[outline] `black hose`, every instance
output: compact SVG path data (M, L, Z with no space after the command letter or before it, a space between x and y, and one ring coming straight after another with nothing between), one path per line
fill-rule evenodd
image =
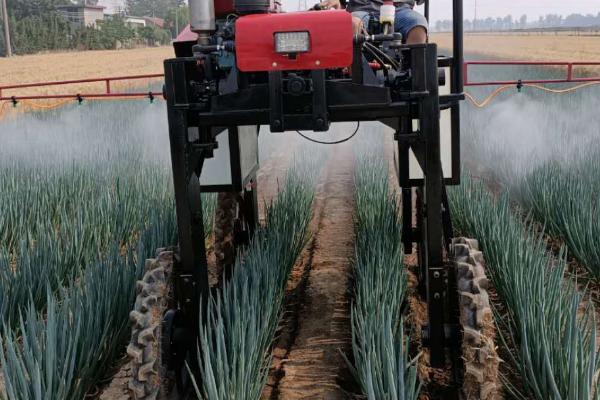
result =
M387 70L386 65L376 52L371 49L367 47L365 47L365 50L369 52L374 58L381 66L385 73Z
M372 52L376 52L381 56L385 58L393 65L395 69L399 69L400 67L396 60L395 60L386 53L370 43L366 42L365 41L365 46L371 50Z
M357 124L355 131L348 137L340 140L336 141L329 142L316 140L304 135L300 131L296 131L300 136L307 140L318 144L331 145L340 144L348 141L354 137L358 132L360 127L360 120Z

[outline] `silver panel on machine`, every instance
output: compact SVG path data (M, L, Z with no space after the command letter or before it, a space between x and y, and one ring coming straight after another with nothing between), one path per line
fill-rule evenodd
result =
M201 186L231 185L232 183L230 144L230 134L229 130L226 130L217 136L218 147L214 152L214 157L205 160L201 175L200 182Z
M238 129L240 153L240 162L241 176L244 181L246 181L248 176L254 173L255 169L258 165L258 130L257 126L240 126Z
M218 148L214 150L214 157L205 160L200 179L201 190L205 192L240 191L253 178L259 166L258 149L258 126L240 126L223 130L216 138L218 144Z
M452 173L453 172L452 165L453 158L452 149L452 132L451 109L441 110L440 121L440 153L443 173L445 178L449 179L453 178ZM409 178L417 180L425 178L423 172L412 149L409 149ZM449 67L444 68L446 79L445 85L439 88L439 95L447 95L451 93L450 80L451 72ZM418 131L418 120L413 120L413 131Z

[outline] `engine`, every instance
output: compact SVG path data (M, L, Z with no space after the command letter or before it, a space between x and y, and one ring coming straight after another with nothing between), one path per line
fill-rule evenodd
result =
M281 5L279 0L189 0L191 30L201 35L205 35L216 31L216 19L224 19L233 14L241 15L250 14L260 14L281 11Z

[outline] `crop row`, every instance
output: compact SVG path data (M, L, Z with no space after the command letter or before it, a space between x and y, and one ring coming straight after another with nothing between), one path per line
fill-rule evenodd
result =
M156 248L177 243L171 178L166 156L159 152L149 155L148 148L159 149L153 131L146 131L135 125L143 119L153 120L147 105L126 102L127 106L106 103L93 106L88 116L78 108L63 111L25 115L21 118L2 122L0 160L0 281L1 365L5 382L5 396L10 399L81 399L124 351L124 342L129 335L128 314L133 304L134 288L146 258L153 256ZM211 230L215 203L214 196L205 197L203 203L207 233Z
M394 192L390 187L387 164L379 153L375 152L370 155L359 156L355 172L355 190L356 212L355 230L356 234L355 266L355 297L352 309L352 343L354 362L353 372L362 389L363 394L370 400L383 399L417 399L420 387L417 377L416 366L409 358L408 339L405 335L402 314L402 307L407 294L407 280L405 267L403 263L403 251L401 243L401 224L398 213L398 206Z
M209 299L206 323L201 329L201 337L198 358L201 372L196 388L199 397L213 399L259 399L267 378L271 361L270 350L283 311L286 283L297 257L307 241L317 176L323 161L323 154L318 153L299 157L289 171L281 189L274 200L267 206L265 225L260 227L243 257L237 260L232 277L223 283L221 291Z
M596 324L593 307L585 296L579 293L574 282L564 279L566 264L565 258L548 255L543 237L525 226L518 215L514 215L506 194L496 199L486 190L483 184L474 182L470 177L464 177L461 186L450 189L449 196L455 224L461 234L478 238L485 256L488 275L506 307L503 313L496 312L496 322L501 328L503 345L510 359L506 360L516 367L523 381L524 394L509 382L505 382L512 394L520 398L525 394L537 399L581 399L600 398L596 389L598 382L598 356L596 348Z
M563 239L569 251L597 281L600 276L600 251L596 243L600 234L599 212L600 200L597 189L600 185L600 168L597 126L600 122L600 115L597 111L600 106L600 88L589 87L567 94L549 94L525 87L522 93L503 95L484 110L467 107L462 112L463 129L462 144L464 153L469 155L467 162L473 172L485 178L495 187L504 186L509 190L511 199L519 204L537 222L546 227L552 236ZM472 78L481 79L552 78L562 71L530 67L512 68L487 68L478 70L474 69ZM481 96L486 89L470 88Z
M597 152L589 152L580 160L566 164L557 162L547 162L535 168L521 179L515 191L515 197L524 208L530 211L535 219L545 224L553 236L563 238L570 252L591 274L596 280L600 279L600 247L597 242L600 237L600 193L594 189L600 187L600 163Z

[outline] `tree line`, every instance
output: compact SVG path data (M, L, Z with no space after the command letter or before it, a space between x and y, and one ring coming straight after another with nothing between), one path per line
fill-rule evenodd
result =
M537 20L529 21L527 15L523 15L519 18L515 18L511 15L504 17L490 18L472 20L464 19L464 31L499 31L519 29L560 28L600 27L600 11L597 15L589 14L585 15L576 13L565 16L554 14L549 14L545 16L540 16ZM436 32L447 32L452 30L452 20L437 20L432 28Z
M8 18L13 52L17 54L28 54L46 51L74 49L79 50L92 50L115 49L121 47L131 47L144 45L167 44L189 20L189 12L184 0L127 0L125 11L127 15L156 17L165 20L164 28L151 25L135 28L126 23L125 15L113 15L97 22L96 26L85 26L75 27L58 12L57 6L76 4L96 5L99 0L7 0ZM0 37L0 54L5 54L6 49L5 39L3 33Z

